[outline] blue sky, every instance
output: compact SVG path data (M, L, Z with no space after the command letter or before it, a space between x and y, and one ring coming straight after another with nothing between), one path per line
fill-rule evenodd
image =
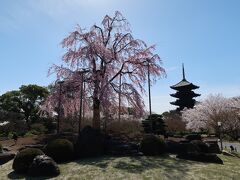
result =
M147 41L148 45L157 44L156 52L162 57L163 65L167 72L167 78L159 80L152 88L152 95L153 111L158 113L176 108L168 103L174 100L168 94L175 92L168 87L174 84L181 80L181 63L185 63L186 79L201 87L196 92L203 95L197 100L205 99L206 95L220 93L225 96L230 97L240 95L240 20L240 1L236 0L160 0L66 0L0 0L0 7L0 94L10 90L16 89L23 84L30 84L47 85L53 81L54 77L47 77L48 68L54 63L60 63L60 59L64 52L60 45L61 40L72 31L77 24L85 28L89 28L95 23L99 25L105 14L113 15L116 10L119 10L130 22L134 37Z

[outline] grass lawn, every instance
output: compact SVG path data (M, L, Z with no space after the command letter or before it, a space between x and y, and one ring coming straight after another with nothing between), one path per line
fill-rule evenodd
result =
M240 180L240 158L224 156L220 154L220 158L224 161L224 165L214 164L209 163L209 164L177 159L173 157L116 157L118 158L110 157L105 157L90 159L80 160L69 163L59 165L60 167L61 175L57 177L51 179L87 179L91 180L94 179L99 180L112 179L116 180L121 179L138 179L136 180L145 179L225 179L233 179ZM12 161L11 161L1 166L0 167L0 180L5 179L31 179L31 178L15 174L11 169Z

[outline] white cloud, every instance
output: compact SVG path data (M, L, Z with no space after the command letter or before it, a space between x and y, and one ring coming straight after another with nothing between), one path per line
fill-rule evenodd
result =
M152 110L153 112L161 114L162 113L166 111L167 111L177 108L170 104L170 102L173 101L172 97L169 95L153 95L151 98ZM147 96L145 96L144 99L145 104L147 112L149 109L149 100Z
M10 2L5 5L4 10L0 14L0 31L7 32L13 30L13 31L30 24L35 23L39 20L41 20L44 16L62 24L67 21L72 21L75 23L77 23L79 19L87 19L91 18L96 17L96 13L112 5L114 1L108 0L40 0L36 1L30 0L26 0L24 1L18 1Z
M166 73L172 72L178 70L180 68L177 66L172 66L174 67L170 67L165 69L166 71Z

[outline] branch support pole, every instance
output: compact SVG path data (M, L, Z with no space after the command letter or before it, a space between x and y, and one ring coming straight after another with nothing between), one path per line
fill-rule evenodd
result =
M62 89L62 85L64 82L65 81L60 81L58 82L59 86L59 95L58 110L57 125L57 134L59 134L60 130L60 126L61 112L61 105L62 101L61 103Z
M119 86L119 107L118 118L119 124L121 120L121 89L122 79L122 75L120 72Z
M79 126L78 133L80 137L81 128L82 114L82 106L83 92L83 72L80 72L81 76L81 80L80 91L80 97L79 112Z
M151 117L152 113L151 104L151 90L150 75L150 64L148 59L148 86L149 100L149 111L150 125L151 133L153 133L153 125Z

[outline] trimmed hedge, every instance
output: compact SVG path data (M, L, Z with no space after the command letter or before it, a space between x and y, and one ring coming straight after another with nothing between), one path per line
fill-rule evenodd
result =
M46 154L47 155L54 159L57 162L61 162L68 161L72 159L74 154L74 149L73 145L69 140L65 139L57 139L52 141L45 146L44 151Z
M44 155L44 154L40 149L32 148L27 148L23 150L18 153L14 159L12 167L17 173L26 173L28 170L33 161L34 158L38 155Z
M149 156L153 156L160 155L166 152L166 145L163 139L160 138L153 135L149 136L148 136L143 139L140 144L140 151L145 155Z

